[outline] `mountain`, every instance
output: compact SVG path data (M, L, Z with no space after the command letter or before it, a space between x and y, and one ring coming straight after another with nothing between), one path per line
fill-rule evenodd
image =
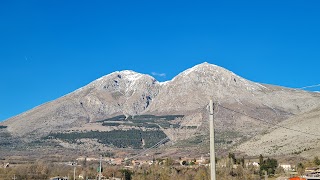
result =
M150 76L141 74L131 71L122 71L110 74L96 80L86 86L56 100L45 104L7 120L3 124L8 126L8 131L14 136L22 137L28 135L39 135L41 136L49 133L52 131L58 131L103 119L114 115L125 114L138 114L143 112L148 106L151 100L156 94L158 92L159 86L155 79Z
M318 128L320 124L320 108L316 108L308 112L297 115L283 121L276 126L240 145L236 149L245 153L252 156L256 156L260 154L277 155L300 155L311 159L320 154L318 151L320 147L319 139L320 135Z
M42 139L56 133L82 133L94 131L107 132L127 131L131 128L145 132L151 130L155 132L161 131L169 138L172 146L180 148L186 144L190 146L198 146L199 141L205 147L203 151L207 151L208 120L207 106L209 99L213 99L216 103L215 121L217 133L217 142L220 148L229 148L259 135L279 123L283 123L286 119L298 117L320 107L320 94L299 90L257 83L245 79L221 67L207 63L202 63L184 71L168 82L159 82L151 76L131 71L118 71L102 77L79 89L58 99L39 106L5 121L0 124L6 128L1 130L9 134L14 139L19 139L19 142L30 143L36 141L51 141ZM56 137L58 140L54 142L66 148L81 148ZM109 142L102 145L107 148L113 147L113 143ZM154 115L149 117L140 115ZM101 144L102 140L98 140L98 144ZM105 124L110 121L114 124ZM172 116L176 117L171 121ZM146 144L142 143L141 148ZM245 147L240 150L247 150Z

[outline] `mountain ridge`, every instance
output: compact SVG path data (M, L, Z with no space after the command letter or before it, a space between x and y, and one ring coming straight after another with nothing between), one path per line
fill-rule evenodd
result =
M183 71L169 81L160 82L150 75L138 73L130 70L116 71L102 77L66 95L8 119L0 123L7 126L6 130L14 137L20 138L27 143L56 132L67 132L78 128L83 129L89 126L98 126L94 122L120 115L125 115L126 117L147 114L160 115L183 114L184 118L173 121L181 128L170 127L162 130L170 139L173 143L199 136L206 137L208 125L206 107L209 99L213 99L220 104L245 114L237 114L221 108L217 115L216 128L223 141L232 141L234 145L259 134L268 129L260 122L244 115L262 118L271 123L278 123L296 115L305 113L320 106L320 94L277 86L257 83L245 79L226 69L205 62ZM222 134L238 134L234 138ZM123 126L113 127L122 130ZM195 127L186 130L182 127Z

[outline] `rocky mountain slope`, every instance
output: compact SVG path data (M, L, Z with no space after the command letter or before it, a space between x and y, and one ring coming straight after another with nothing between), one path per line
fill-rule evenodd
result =
M115 72L100 78L81 88L56 100L44 104L24 113L11 118L1 123L1 125L7 126L6 131L14 137L26 142L31 142L47 135L58 132L87 131L98 125L94 122L120 115L135 116L144 114L161 115L184 115L183 118L175 119L168 128L163 128L161 124L156 124L170 139L172 143L194 138L201 138L206 139L208 132L208 116L206 108L210 98L220 105L216 107L216 125L218 142L226 142L232 146L260 134L271 127L266 121L274 125L287 119L296 117L320 107L320 94L252 82L218 66L206 63L202 63L181 73L170 81L164 82L159 82L151 76L130 71ZM110 131L110 127L95 128L102 131ZM125 125L112 128L125 129ZM160 121L150 121L149 124Z
M264 133L255 137L244 143L235 148L240 151L244 152L249 155L257 155L261 154L274 155L285 155L289 154L294 155L300 155L307 158L313 158L320 155L319 151L320 145L320 135L319 131L320 119L320 108L316 108L308 112L297 115L290 118L286 120L271 128Z
M42 136L51 132L52 131L61 131L75 126L79 126L83 124L92 122L116 115L123 114L138 114L143 112L149 105L151 100L157 93L160 85L156 81L155 79L147 75L140 74L132 71L122 71L120 72L116 72L98 79L84 87L79 89L74 92L60 98L56 100L45 104L12 118L9 119L3 123L8 126L8 131L15 136L38 135Z

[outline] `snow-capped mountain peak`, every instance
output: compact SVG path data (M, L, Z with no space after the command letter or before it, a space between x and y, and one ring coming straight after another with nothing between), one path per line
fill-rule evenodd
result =
M208 69L211 69L219 67L220 68L219 66L205 62L200 64L194 66L194 67L188 69L179 74L178 76L181 75L187 75L191 73L192 72L204 72Z
M145 75L138 73L134 71L129 70L125 70L123 71L117 72L121 75L119 76L123 75L124 77L125 78L130 81L133 82L131 81L136 81Z

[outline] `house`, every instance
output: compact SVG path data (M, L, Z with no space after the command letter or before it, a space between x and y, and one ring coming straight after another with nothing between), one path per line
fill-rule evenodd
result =
M190 158L184 157L186 158L181 158L180 162L179 160L180 165L184 166L189 165L195 165L195 164L197 160L194 158Z
M9 163L4 163L3 167L5 168L9 168L10 163L9 165Z
M141 161L137 160L132 160L131 163L133 166L140 166L142 164Z
M119 158L114 158L116 159L111 159L111 164L116 165L121 165L123 163L123 159Z
M291 177L293 178L289 178L289 180L306 180L308 179L297 177Z
M316 171L319 170L319 168L317 167L307 167L305 170L306 173L318 172Z
M99 158L87 157L79 157L75 160L78 161L96 161L101 160Z
M280 164L279 166L283 168L285 172L286 171L292 171L292 166L289 164Z
M310 178L308 179L317 179L315 178L320 179L320 172L319 171L316 171L312 172L308 172L310 173L306 172L306 177L308 180L307 176L308 177Z
M260 167L259 163L255 162L248 162L247 164L246 162L246 167L250 166L259 167Z
M50 180L68 180L68 178L66 177L52 177L54 178L50 178Z
M297 177L289 178L289 180L320 180L320 177L312 177L304 176L302 177Z
M196 159L196 160L195 164L202 165L206 163L206 159L205 158L204 159L202 155L200 158L201 159Z
M155 164L153 163L156 163L152 160L147 163L149 165Z

